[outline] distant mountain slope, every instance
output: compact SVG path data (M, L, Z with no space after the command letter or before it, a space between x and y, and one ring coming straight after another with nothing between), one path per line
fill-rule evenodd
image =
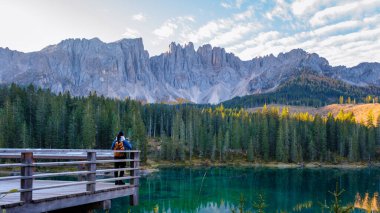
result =
M255 58L247 61L243 61L233 54L227 52L222 48L205 44L196 49L191 42L183 46L175 43L170 43L168 51L157 56L150 57L148 52L144 48L142 39L123 39L115 42L107 43L95 38L93 39L68 39L54 45L49 46L37 52L26 53L0 48L0 84L9 84L13 82L22 85L33 84L44 88L48 88L57 93L67 91L76 96L88 95L90 91L95 91L99 94L109 97L123 98L128 97L149 102L172 102L178 100L185 100L195 103L217 103L237 97L255 94L269 93L285 83L301 70L310 70L325 78L334 79L345 82L349 85L368 87L369 86L380 86L380 63L363 63L355 67L349 68L343 66L335 67L330 66L327 60L314 53L308 53L301 49L296 49L286 53L281 53L276 57L272 55ZM350 93L341 89L350 89L345 86L333 94ZM330 96L322 97L322 101L328 101ZM291 84L283 88L283 93ZM326 87L332 85L327 83Z
M357 102L362 102L362 99L369 95L380 96L380 87L370 86L364 87L352 85L345 82L327 77L311 71L298 71L300 72L295 72L293 76L279 86L273 91L267 93L250 95L242 97L237 97L231 100L223 102L223 105L227 107L249 107L260 106L266 103L275 103L293 105L316 106L321 106L338 102L340 96L349 97L353 100L356 99Z

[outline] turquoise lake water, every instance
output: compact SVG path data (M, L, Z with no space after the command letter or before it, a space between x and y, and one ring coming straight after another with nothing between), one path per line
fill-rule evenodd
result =
M113 199L111 211L115 213L124 212L153 212L154 207L158 207L158 212L201 212L205 213L214 212L230 212L239 205L240 197L244 195L246 209L253 211L252 203L257 200L258 194L263 194L267 205L266 212L274 212L281 210L288 212L321 212L320 203L330 203L333 198L328 191L335 191L336 183L346 190L342 196L343 204L353 204L357 193L363 195L367 192L372 196L374 192L380 192L380 169L302 169L250 168L239 168L218 167L214 168L165 168L140 179L139 206L130 208L128 198ZM306 203L311 204L310 208L303 208L297 211L296 207Z

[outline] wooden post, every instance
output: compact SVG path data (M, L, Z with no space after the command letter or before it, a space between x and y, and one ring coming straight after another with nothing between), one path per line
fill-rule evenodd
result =
M21 177L22 175L21 182L21 189L32 189L33 187L33 178L30 176L33 176L33 166L31 166L32 163L33 165L33 152L22 152L21 155L21 163L24 164L28 164L30 165L23 166L21 168ZM33 192L31 191L20 192L20 200L24 202L28 203L32 201L32 196Z
M139 183L139 179L137 178L135 178L130 180L130 185L134 185L135 190L134 191L133 195L130 195L130 205L133 206L138 205L138 199ZM133 168L139 168L139 152L132 152L130 156L130 158L134 160L130 162L130 167ZM130 170L130 176L137 176L138 174L138 170Z
M130 154L130 158L135 161L131 161L130 163L130 168L138 168L139 166L139 152L131 152ZM139 179L131 179L130 184L133 185L138 185L139 183ZM130 170L130 176L137 176L138 172L137 170Z
M87 171L89 171L92 173L88 174L87 175L87 181L95 181L96 179L96 152L87 152L87 161L91 161L93 163L88 163L87 166ZM95 192L96 187L95 183L87 183L86 188L87 191L91 192Z

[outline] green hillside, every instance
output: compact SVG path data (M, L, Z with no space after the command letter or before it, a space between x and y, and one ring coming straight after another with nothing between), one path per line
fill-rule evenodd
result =
M226 107L250 107L261 106L266 103L269 104L276 104L297 105L318 107L334 103L339 103L339 96L348 97L353 101L355 100L358 103L363 102L368 95L375 96L380 96L380 87L364 87L354 86L338 80L333 79L310 72L303 71L300 74L281 84L275 91L262 94L258 94L235 98L221 103Z

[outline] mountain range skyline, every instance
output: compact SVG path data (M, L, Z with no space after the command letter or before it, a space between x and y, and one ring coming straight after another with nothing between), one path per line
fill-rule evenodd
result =
M94 91L101 95L116 98L123 98L128 97L149 102L170 102L182 99L195 103L210 103L214 104L240 96L270 92L302 71L307 70L328 78L339 80L352 85L364 87L373 86L380 86L380 64L364 62L354 67L336 66L331 66L327 60L314 53L309 53L299 48L276 56L272 55L250 59L245 61L220 47L213 47L209 44L205 44L196 49L191 42L184 46L173 42L169 46L169 50L157 56L150 56L143 43L143 39L124 39L114 42L106 43L97 38L92 39L66 39L55 45L51 45L37 52L26 53L0 48L0 84L7 84L14 83L22 85L32 84L39 87L51 89L55 93L70 91L74 96L85 96Z
M12 51L14 51L22 53L31 53L43 51L44 49L55 46L63 42L73 40L98 40L102 42L107 44L110 43L114 43L121 42L124 40L135 40L135 39L144 41L144 38L140 37L134 38L123 38L113 41L108 42L104 41L103 41L98 37L93 37L91 38L68 38L63 40L56 44L51 44L44 47L38 50L30 51L24 51L16 49L12 49L12 48L6 46L2 47L0 45L0 49L4 49ZM188 46L191 46L196 50L205 45L210 45L211 47L215 47L224 49L226 51L225 47L217 46L213 46L210 44L203 44L197 47L194 44L194 42L190 41L184 43L176 42L173 41L168 43L167 48L165 51L155 54L150 54L148 50L144 49L149 55L149 57L161 56L159 55L170 52L171 45L175 45L184 48ZM271 56L277 57L280 55L296 50L301 50L308 53L312 54L316 54L319 56L321 55L317 52L309 52L301 48L295 48L288 51L283 51L276 54L274 53L269 53L265 55L260 55L254 56L251 58L242 61L248 61L257 58L263 58ZM338 67L345 67L350 68L355 67L363 63L380 63L380 60L378 61L369 62L365 61L361 61L354 65L349 66L347 65L338 65ZM236 55L234 52L229 52L227 51L228 53ZM329 63L330 65L330 60L326 59ZM320 56L324 59L325 57Z
M288 52L293 49L303 49L308 52L316 53L329 60L330 64L334 66L343 65L351 67L356 65L363 61L375 62L380 60L380 1L374 0L332 0L229 0L211 1L195 0L184 3L168 0L117 1L83 0L70 5L64 0L49 1L45 0L28 1L24 0L0 1L0 25L2 29L0 35L0 46L25 52L38 51L48 45L57 43L67 38L84 38L89 39L97 37L106 42L111 42L126 38L144 38L146 48L151 55L157 55L165 51L170 42L185 44L192 41L196 48L205 44L222 47L244 60L271 54L277 55L281 52Z

